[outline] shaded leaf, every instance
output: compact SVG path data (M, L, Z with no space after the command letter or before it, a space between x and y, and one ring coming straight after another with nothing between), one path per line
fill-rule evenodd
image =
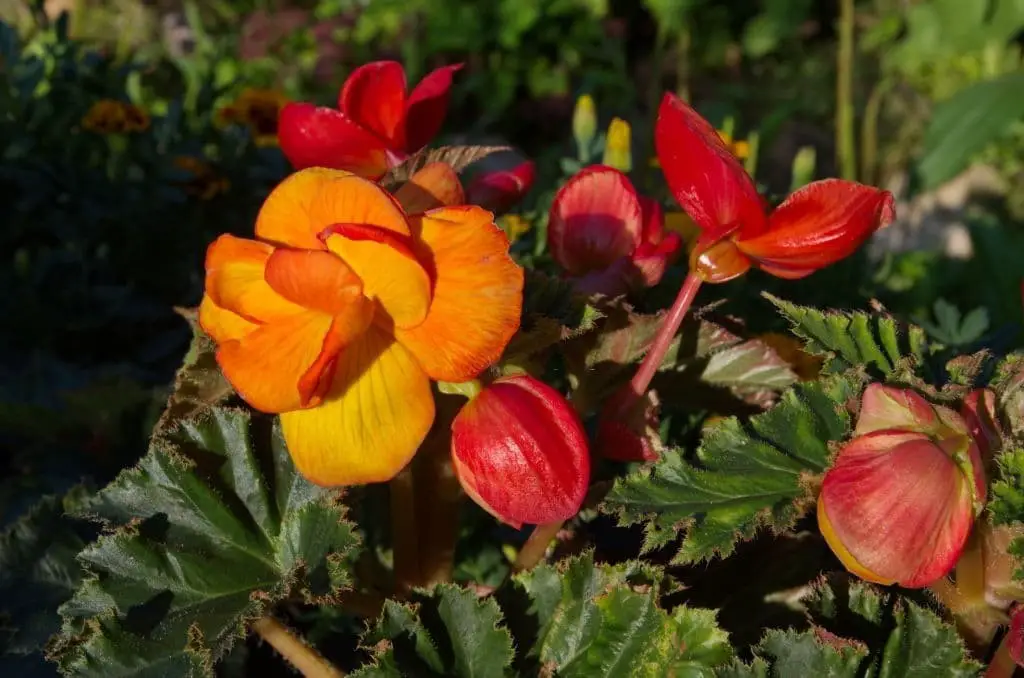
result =
M93 576L84 582L73 598L61 608L65 628L53 652L67 675L189 675L210 662L195 657L221 658L245 632L245 624L285 597L298 596L310 602L332 600L348 580L341 561L359 541L344 517L338 494L313 486L296 473L276 425L238 410L214 408L159 432L146 456L134 468L124 471L89 503L84 512L116 529L85 548L78 557ZM116 665L125 667L124 673L110 673Z
M419 592L413 595L411 605L388 600L379 620L363 639L364 645L375 648L375 665L365 667L351 675L359 678L394 676L450 676L454 678L501 678L512 661L513 649L511 635L501 625L502 613L494 599L481 600L471 591L450 585L442 585L427 593Z
M568 281L531 270L525 271L523 306L520 328L505 350L503 361L511 361L538 353L562 341L579 336L595 329L599 320L604 317L604 312L590 303L587 297L578 293Z
M766 298L792 323L792 332L806 341L807 351L813 354L826 356L825 372L838 373L854 367L865 366L872 368L886 376L899 369L914 367L922 362L926 351L925 333L916 326L903 326L893 317L884 313L825 311L810 307L796 305L765 293Z
M65 516L65 503L60 497L50 496L42 499L30 510L0 533L0 654L5 652L26 655L41 651L49 637L60 629L59 605L69 598L81 582L83 571L75 557L85 544L84 540L92 537L92 531L74 523Z
M929 190L954 177L967 166L973 155L983 150L985 146L1007 132L1012 124L1020 120L1024 112L1024 72L1014 71L993 79L975 83L962 88L950 98L937 104L924 137L924 153L917 165L917 171L923 181L923 188Z
M970 659L956 630L934 613L906 599L861 582L836 577L834 581L820 581L805 601L812 619L817 625L807 632L770 630L754 649L755 660L749 665L736 662L719 675L738 678L742 676L827 676L857 678L964 678L977 675L981 667Z
M725 632L717 627L714 611L681 607L669 612L659 607L661 573L655 568L634 563L612 566L596 565L589 554L560 563L558 567L543 565L516 577L516 583L531 599L530 613L536 617L537 638L529 652L541 665L564 677L615 676L714 676L713 668L731 660L733 652Z
M829 444L844 439L850 431L850 418L844 405L856 395L860 385L848 378L840 377L800 384L784 394L777 406L746 421L733 416L711 427L698 450L696 463L689 462L679 450L668 451L655 463L617 481L605 500L603 510L618 513L622 524L647 523L646 550L664 546L685 529L686 534L673 562L683 563L709 559L716 554L730 555L738 540L752 537L760 525L779 530L788 528L813 499L810 478L826 469L830 456Z
M511 146L447 146L435 149L425 149L415 154L400 165L390 170L380 181L383 186L390 189L408 180L416 171L433 162L442 162L448 164L458 173L485 165L490 169L504 168L508 169L522 162L522 156Z

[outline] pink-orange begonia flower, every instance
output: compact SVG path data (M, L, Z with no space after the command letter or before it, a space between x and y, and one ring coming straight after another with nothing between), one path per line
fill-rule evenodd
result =
M314 483L329 486L387 481L410 461L435 418L430 379L457 382L472 379L496 360L518 327L522 301L523 272L508 255L508 241L489 212L474 206L445 206L410 215L395 198L372 182L345 171L314 167L292 175L271 192L257 218L254 241L224 234L208 248L206 291L200 310L201 326L217 343L217 363L241 397L257 410L279 414L288 449L300 472Z
M463 64L442 67L430 73L409 93L402 64L392 61L378 61L363 65L351 73L341 90L337 109L316 106L308 103L291 103L282 110L278 130L279 141L283 152L295 168L324 167L345 170L375 180L426 145L439 131L447 111L453 75Z

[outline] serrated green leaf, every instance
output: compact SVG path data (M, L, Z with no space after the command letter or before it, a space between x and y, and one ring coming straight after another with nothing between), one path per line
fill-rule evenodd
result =
M501 610L493 599L480 600L472 591L449 585L442 585L429 592L418 592L413 595L411 606L388 600L376 625L362 638L365 646L375 648L375 665L364 667L352 674L354 678L367 678L373 676L449 676L453 678L502 678L511 662L513 655L512 639L508 631L500 625L502 618Z
M997 478L991 483L987 510L994 526L1020 524L1024 521L1024 449L1008 449L1001 452L996 458ZM1024 580L1024 537L1015 537L1009 545L1008 553L1016 559L1017 566L1013 574L1014 579Z
M544 565L516 577L516 583L532 600L531 612L539 628L536 642L528 652L543 666L564 677L617 676L713 676L713 668L731 660L732 652L726 633L717 628L714 611L681 607L670 613L658 607L660 573L655 569L631 563L617 566L596 566L590 554L560 564L558 568Z
M978 675L981 666L969 659L962 641L955 629L934 613L908 600L857 581L845 581L838 587L822 581L805 601L811 617L818 625L808 631L770 631L754 650L755 660L749 665L736 662L718 675L734 678L761 676L832 676L838 678L964 678Z
M503 361L512 361L535 354L564 340L580 336L594 329L604 314L585 297L577 292L570 282L527 269L525 276L523 302L520 329L512 339L504 352Z
M30 510L0 533L0 654L8 652L26 655L40 651L50 636L60 629L60 619L56 609L76 590L84 573L75 557L85 543L82 537L91 538L90 530L81 529L66 518L64 504L59 497L50 496L42 499Z
M908 360L913 361L911 366L922 363L926 348L926 341L924 331L914 325L904 327L893 317L884 313L825 311L788 302L765 293L766 298L792 323L792 331L806 342L807 351L813 354L826 356L825 372L837 373L859 366L869 366L884 375L892 373Z
M760 525L785 530L799 515L798 503L808 498L807 476L824 471L830 458L829 443L841 440L849 434L850 422L843 405L855 395L859 384L839 376L822 381L799 384L785 394L777 406L744 422L735 416L719 423L706 436L697 453L699 466L688 462L679 450L669 451L656 463L617 481L605 499L604 510L618 513L623 523L648 522L648 549L661 545L684 528L688 529L674 562L693 562L731 553L739 539L751 537Z
M312 485L296 473L278 429L269 419L226 408L212 408L156 436L148 454L133 468L123 472L88 504L87 513L118 528L85 548L78 557L93 575L62 609L66 626L55 653L65 674L79 676L108 675L106 666L125 666L125 675L161 675L163 665L186 666L200 653L217 660L244 634L245 623L285 596L300 596L309 601L331 599L348 582L339 562L358 542L336 494Z

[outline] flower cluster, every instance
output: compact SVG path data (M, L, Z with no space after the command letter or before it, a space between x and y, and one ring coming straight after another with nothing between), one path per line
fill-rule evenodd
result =
M278 144L278 126L282 110L289 101L282 92L272 89L246 88L231 102L217 111L215 121L222 126L237 125L247 128L255 144L262 147L272 146Z
M82 119L81 124L83 129L98 134L128 134L142 132L150 127L150 118L147 112L137 106L127 102L111 99L103 99L93 103Z
M471 396L452 423L452 466L464 490L481 506L507 524L552 523L572 517L582 505L590 480L590 451L579 415L559 392L526 374L496 378L489 372L518 328L523 301L523 272L509 255L509 239L493 219L523 197L535 179L533 162L478 175L466 188L453 168L439 161L423 166L392 194L375 182L426 145L440 131L457 65L436 69L409 92L401 65L385 60L356 68L341 88L337 109L287 102L274 93L249 90L220 112L221 121L247 124L257 140L275 137L296 171L269 195L256 220L254 240L223 235L209 247L200 323L217 344L217 361L238 394L257 410L279 414L287 446L299 470L314 483L331 486L387 481L406 466L431 428L435 414L431 379ZM550 208L546 240L553 258L581 291L613 296L658 284L684 245L679 229L690 235L690 275L633 382L608 401L600 427L605 455L622 460L655 458L658 399L646 386L700 283L728 281L754 267L784 278L799 278L844 257L892 217L892 196L877 189L839 180L818 181L795 193L771 214L738 160L744 148L725 139L685 103L668 94L661 107L654 137L668 186L685 213L664 215L661 204L638 193L626 174L632 169L629 124L616 118L608 129L602 164L583 168L558 191ZM844 467L882 448L910 446L893 456L938 473L948 473L932 457L940 453L965 478L979 469L964 423L935 408L935 429L860 429L823 489L820 516L833 544L850 565L879 578L915 582L932 571L908 579L856 545L845 508L854 492L844 485ZM581 96L574 119L576 141L589 149L597 128L593 101ZM946 480L957 501L975 511L979 501L977 486L951 474ZM966 520L958 508L949 512L950 554ZM208 169L184 158L176 163L200 178Z

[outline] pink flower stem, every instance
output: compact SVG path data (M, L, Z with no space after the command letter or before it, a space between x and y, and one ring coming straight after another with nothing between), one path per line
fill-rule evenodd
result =
M693 301L702 282L701 278L691 272L685 280L673 304L661 325L638 370L630 382L633 398L622 410L629 411L634 404L645 395L655 374L661 365L681 324Z
M1010 634L1008 631L1004 636L989 664L984 674L984 678L1011 678L1015 673L1017 666L1011 654L1009 643Z

